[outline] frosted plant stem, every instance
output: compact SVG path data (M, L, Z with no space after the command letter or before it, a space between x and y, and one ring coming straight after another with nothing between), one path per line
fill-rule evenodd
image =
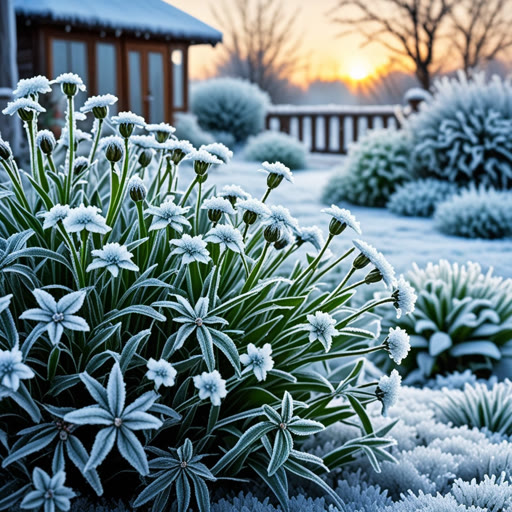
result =
M183 207L185 205L188 198L193 188L198 181L198 177L196 176L189 186L182 199L180 205L181 206Z
M266 203L265 202L269 195L271 191L270 187L269 189L268 187L264 195L261 200L262 203Z
M73 96L68 96L68 148L69 152L68 161L68 171L67 176L65 182L65 203L69 205L71 193L71 185L73 173L74 157L74 147L75 143L74 138L74 100Z
M314 272L318 264L334 237L331 233L329 235L323 247L317 256L303 272L295 279L295 283L298 283L311 272Z
M198 234L199 232L199 219L200 207L202 191L202 184L203 183L199 182L198 187L198 189L196 201L195 222L195 233Z
M391 297L384 299L370 303L370 304L352 315L344 319L343 318L343 322L346 326L347 325L353 320L372 309L381 305L394 302L394 299Z
M31 172L33 179L37 179L36 167L35 154L35 141L34 132L33 128L34 124L33 120L25 122L25 126L29 143L30 156Z
M12 168L2 159L1 162L13 184L16 196L18 200L24 208L30 211L30 207L25 195L22 185Z
M89 159L89 165L91 165L94 159L97 149L101 134L102 128L102 127L104 120L99 118L98 123L97 130L96 130L94 143L92 147L91 153Z

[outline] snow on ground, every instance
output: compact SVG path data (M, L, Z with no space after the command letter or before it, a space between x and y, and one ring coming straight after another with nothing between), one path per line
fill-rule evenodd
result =
M342 204L342 206L350 209L360 222L363 232L362 238L382 251L394 266L398 273L406 272L414 261L420 266L425 266L428 261L437 261L442 258L463 263L469 260L479 262L485 271L492 265L496 274L512 278L512 239L502 240L475 240L447 236L435 230L432 219L398 217L385 209L364 207ZM340 157L313 155L310 160L310 169L294 172L295 184L284 182L270 194L268 204L281 204L287 207L303 226L319 225L326 235L330 217L319 211L326 206L321 202L321 193L333 170L340 162ZM228 184L237 184L256 197L261 197L266 189L266 174L258 172L259 164L235 160L229 164L210 171L207 184L221 186ZM355 233L347 231L344 235L335 238L331 248L335 254L341 254L349 244L348 237L356 237ZM183 167L183 175L187 185L192 173L192 169Z

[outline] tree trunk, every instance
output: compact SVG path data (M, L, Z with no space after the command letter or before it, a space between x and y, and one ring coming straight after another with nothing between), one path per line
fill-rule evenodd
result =
M422 88L423 88L428 91L430 89L431 81L430 72L426 66L418 65L417 66L417 70L416 68L415 74Z
M3 110L8 102L12 100L12 91L15 87L18 80L18 71L16 58L17 54L16 31L16 19L12 0L0 0L0 111ZM11 143L12 149L16 153L19 149L21 130L20 122L17 116L8 116L0 115L0 132L3 138Z

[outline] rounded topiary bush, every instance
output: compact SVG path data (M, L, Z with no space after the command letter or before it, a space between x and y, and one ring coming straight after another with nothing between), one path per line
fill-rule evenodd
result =
M308 152L304 144L294 137L284 133L268 131L250 138L245 150L245 158L250 161L279 161L291 169L304 169L306 166L306 160Z
M469 238L501 239L512 235L512 192L481 188L470 188L438 205L434 218L437 228L446 234Z
M458 189L457 185L452 183L431 178L412 181L398 187L391 197L386 207L395 214L405 216L430 217L433 215L438 204L457 193Z
M187 113L177 113L175 125L176 129L175 136L181 140L187 140L195 147L199 147L202 145L212 144L215 140L212 135L200 127L195 116Z
M435 83L433 98L428 102L422 104L419 113L410 117L408 124L414 138L414 154L415 168L421 176L431 176L463 184L472 183L490 185L501 188L508 188L512 186L512 84L496 76L487 83L483 74L479 74L470 80L461 74L457 79L444 78Z
M217 78L200 83L192 89L191 110L196 116L201 127L208 131L230 133L238 141L244 141L250 136L258 133L263 130L264 126L266 110L270 100L267 94L256 85L242 79L230 78Z
M350 147L346 162L342 170L332 177L325 188L323 198L326 203L337 203L343 201L348 201L354 204L384 207L397 187L411 179L411 146L410 139L407 133L401 130L383 129L370 132Z

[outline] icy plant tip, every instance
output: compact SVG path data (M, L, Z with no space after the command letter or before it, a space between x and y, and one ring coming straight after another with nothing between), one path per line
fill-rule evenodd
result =
M239 201L236 205L238 209L243 211L243 220L245 224L250 225L254 224L258 219L258 218L263 219L267 218L270 214L270 209L262 202L258 200L253 198L243 200Z
M306 328L310 331L309 337L309 341L313 342L317 340L323 345L326 353L330 350L332 343L332 337L339 335L339 331L335 328L336 320L329 314L318 311L313 315L307 315L307 319L309 323Z
M107 270L111 273L113 277L118 277L120 269L124 269L134 271L138 271L139 267L131 261L133 257L132 253L128 251L126 247L116 242L105 244L102 249L92 250L93 260L87 268L88 272L93 270L105 268Z
M16 88L13 92L13 97L16 99L24 97L29 97L34 100L38 99L39 94L45 94L51 92L50 81L45 76L40 75L26 79L19 80Z
M147 189L142 179L138 176L134 175L130 179L127 186L128 192L132 200L137 203L145 200L147 195Z
M130 137L134 131L136 127L141 128L145 127L145 122L144 118L129 111L121 112L116 116L113 116L111 119L112 123L118 127L119 132L122 137L126 139Z
M360 269L371 263L375 268L366 276L365 280L367 284L378 282L382 280L388 288L392 288L396 284L395 273L394 269L386 259L383 254L378 251L372 246L361 240L354 240L352 244L361 252L354 260L353 264L354 268Z
M272 352L271 344L265 343L262 348L257 348L253 343L249 343L247 349L247 354L242 354L240 357L240 362L249 369L253 371L256 378L259 382L266 380L267 374L274 366L274 362L271 356Z
M107 227L106 220L98 213L100 212L99 208L92 206L86 206L82 203L79 207L71 209L63 222L66 230L70 233L77 233L85 230L94 233L105 234L112 229L108 226Z
M284 231L288 230L295 234L299 229L298 221L292 216L287 208L282 206L276 206L272 205L270 209L268 216L264 219L263 223L266 227L264 231L264 237L267 242L273 243L280 239Z
M86 295L85 291L79 291L70 293L62 297L58 302L46 291L39 289L34 289L33 294L40 308L29 309L20 316L20 319L37 321L47 330L52 344L56 346L59 342L65 329L87 332L89 329L87 322L81 317L74 315L82 306Z
M158 124L147 124L145 127L146 131L153 133L158 143L165 143L172 135L176 130L176 128L166 123L162 122Z
M269 163L268 161L262 163L262 167L261 172L264 172L268 174L267 179L267 187L270 189L275 189L281 184L284 179L291 183L294 183L293 175L289 168L280 162Z
M184 215L185 215L191 207L183 207L176 205L172 200L166 200L159 207L151 206L146 210L147 213L153 216L153 220L149 230L150 231L162 229L168 226L179 233L182 233L184 227L190 227L190 224Z
M200 209L206 209L208 214L209 219L213 222L217 222L221 219L222 215L232 215L236 214L236 213L230 201L222 197L211 197L213 198L206 199Z
M199 150L204 150L215 156L220 159L226 164L232 159L233 153L228 147L221 143L212 143L210 144L201 146Z
M121 137L117 136L109 136L103 138L100 144L100 148L104 150L106 158L109 162L114 163L119 161L123 158L125 150L123 141Z
M87 113L92 112L96 119L103 119L107 117L109 111L109 107L113 105L118 101L117 97L111 94L106 94L104 95L93 96L87 99L83 105L80 110L83 113Z
M331 236L336 236L340 234L345 230L347 226L354 230L359 236L362 232L360 226L360 224L349 210L339 207L333 204L330 208L322 209L321 212L329 215L332 217L329 225L329 232Z
M9 350L0 351L0 384L16 393L20 385L20 381L24 379L29 379L35 376L34 372L26 365L22 361L22 354L20 350L16 348Z
M207 264L210 259L209 251L206 248L206 242L203 240L201 235L195 236L193 237L187 234L184 234L181 239L174 239L169 242L171 246L177 246L170 254L181 256L183 264L189 264L196 261Z
M227 394L226 385L226 381L222 379L220 373L216 370L209 373L204 371L201 375L193 377L194 386L199 390L199 398L202 400L209 398L213 406L220 406L222 398L225 398Z
M384 342L384 345L389 353L390 358L397 364L401 364L402 360L406 358L408 353L410 350L410 337L404 329L398 327L396 328L390 328L389 333Z
M250 194L246 193L240 186L234 185L227 185L222 188L219 194L222 197L230 201L230 202L234 207L238 200L246 200L250 198Z
M243 253L245 247L242 235L239 230L229 225L217 225L208 232L205 237L205 241L219 244L223 250L229 249L237 253Z
M56 145L56 140L54 135L51 131L47 130L41 130L37 133L36 140L36 145L43 153L47 155L51 154L54 150Z
M79 75L72 73L63 73L55 79L50 82L53 84L59 84L64 95L71 97L75 96L79 91L85 91L86 87Z
M34 118L36 113L42 113L46 111L41 105L33 100L28 98L19 98L10 103L1 112L5 115L13 115L17 113L23 121L32 121Z
M396 287L392 295L394 301L393 303L397 311L397 318L400 318L402 314L409 315L414 311L417 298L414 288L401 276L397 282Z
M149 358L147 365L148 370L146 376L149 380L154 381L156 390L158 390L160 386L170 387L174 386L177 372L174 368L168 361L161 359L157 362L154 358Z
M48 212L43 213L42 216L44 219L43 225L43 229L51 228L56 226L66 218L70 210L69 205L63 205L57 204L51 208Z
M192 151L185 156L183 160L189 160L193 162L195 172L198 176L202 176L206 175L211 165L219 165L224 162L216 156L203 149L201 150L196 150Z
M310 243L317 251L321 250L325 243L321 229L316 226L310 227L301 227L297 234L297 245L300 246L306 243Z
M380 379L376 391L376 396L382 403L382 415L387 416L388 409L397 403L398 400L401 382L401 378L397 370L393 370L389 376L384 375Z

